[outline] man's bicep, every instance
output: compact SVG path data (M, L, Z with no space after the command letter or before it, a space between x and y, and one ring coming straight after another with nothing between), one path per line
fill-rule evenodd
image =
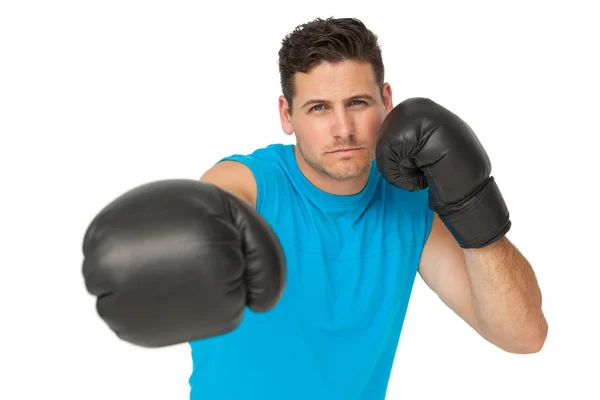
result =
M216 164L205 172L200 178L201 181L213 184L218 187L233 194L237 197L251 205L252 207L256 207L257 191L257 186L255 178L251 170L247 166L240 162L236 161L226 160Z
M426 285L453 311L475 329L477 325L471 295L471 286L464 253L451 234L436 214L433 220L430 234L423 250L419 267L419 273Z

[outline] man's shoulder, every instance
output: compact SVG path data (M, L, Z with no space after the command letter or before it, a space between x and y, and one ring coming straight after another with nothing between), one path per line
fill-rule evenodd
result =
M279 144L271 144L264 147L258 148L250 152L240 152L231 154L222 158L202 176L201 180L217 183L224 188L236 194L254 205L263 203L267 187L277 187L281 188L288 179L286 172L286 165L291 145Z
M293 153L291 145L281 144L271 144L246 153L234 153L220 159L218 163L228 163L226 164L236 163L241 164L248 169L256 173L261 171L276 170L281 170L287 162L290 152Z

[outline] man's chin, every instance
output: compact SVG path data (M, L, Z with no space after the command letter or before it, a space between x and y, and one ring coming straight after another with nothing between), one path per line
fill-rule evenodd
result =
M371 161L367 160L355 161L357 160L347 161L342 160L337 163L326 168L325 169L326 174L330 177L334 179L341 180L345 180L357 178L363 176L368 173L370 169Z

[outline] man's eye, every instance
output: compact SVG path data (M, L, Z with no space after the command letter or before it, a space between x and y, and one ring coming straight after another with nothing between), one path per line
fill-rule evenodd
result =
M323 104L319 104L312 107L311 107L310 111L315 111L320 112L318 111L323 111L325 106ZM351 102L351 106L358 106L366 104L363 100L352 100Z

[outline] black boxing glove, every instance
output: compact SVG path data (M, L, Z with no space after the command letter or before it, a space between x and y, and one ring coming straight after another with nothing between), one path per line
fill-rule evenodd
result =
M376 165L383 177L391 184L411 191L429 188L429 207L437 213L462 248L479 248L489 245L505 235L511 227L507 206L491 173L491 164L488 156L472 129L461 118L427 98L412 98L400 103L388 114L381 127L381 136L376 148Z
M286 275L284 255L277 237L263 218L251 207L233 195L210 184L192 180L167 180L144 184L125 193L106 206L94 219L85 234L83 249L84 256L83 273L88 292L97 297L96 311L118 337L133 344L145 347L161 347L221 335L236 329L241 321L245 305L257 312L271 310L282 296Z

